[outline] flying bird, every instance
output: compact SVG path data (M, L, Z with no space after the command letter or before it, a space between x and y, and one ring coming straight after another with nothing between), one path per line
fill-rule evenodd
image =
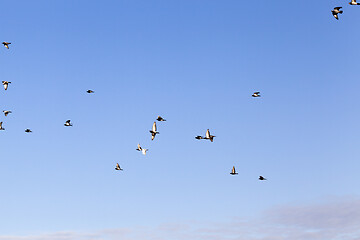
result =
M93 93L95 92L91 90L87 90L87 93Z
M121 170L122 172L123 168L122 170L120 166L117 162L115 169L116 170Z
M161 116L158 116L156 120L159 121L167 121L161 117Z
M2 83L4 87L5 90L7 90L9 82L10 84L11 82L6 81L2 81Z
M260 92L254 92L252 95L252 97L261 97Z
M340 10L342 7L335 7L333 11L332 9L332 13L334 17L338 20L339 20L338 15L338 14L342 14L344 12Z
M67 120L64 125L65 126L74 126L71 124L71 120Z
M259 176L259 180L263 181L264 180L268 180L262 176Z
M0 122L0 130L5 130L2 126L3 122Z
M11 111L5 110L3 112L6 117L9 113L13 113Z
M213 138L216 136L211 135L209 129L207 129L206 135L204 139L211 140L209 141L213 142Z
M31 133L33 131L29 129L26 129L25 132L27 133Z
M9 49L9 46L8 45L12 44L9 42L2 42L3 45L8 49Z
M140 145L139 143L136 150L139 151L141 151L143 155L146 155L146 151L147 153L148 149L143 149Z
M156 122L154 122L152 128L153 129L148 132L150 132L152 136L152 140L154 140L154 139L157 133L158 134L160 133L158 132L157 131Z
M350 0L352 1L348 3L351 5L360 5L360 3L357 3L356 0Z
M234 165L230 174L233 175L237 175L238 173L236 171Z

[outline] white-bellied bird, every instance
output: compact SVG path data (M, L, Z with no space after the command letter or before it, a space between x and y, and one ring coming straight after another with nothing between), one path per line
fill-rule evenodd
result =
M150 132L152 136L152 140L154 140L154 139L157 133L158 134L160 133L156 131L158 130L157 129L156 122L154 122L152 128L153 129L148 132Z
M11 42L2 42L3 45L8 49L9 49L9 44L10 46Z
M122 172L123 168L122 170L120 166L117 162L115 169L116 170L121 170Z
M8 84L12 82L4 81L2 81L2 85L3 84L5 90L9 89L8 88Z
M13 113L11 111L7 110L3 110L4 115L6 116L10 113Z
M67 120L64 125L65 126L73 126L71 122L71 120Z
M338 14L342 14L344 12L341 10L339 10L343 7L335 7L334 10L331 11L334 17L338 20L339 20L338 15Z

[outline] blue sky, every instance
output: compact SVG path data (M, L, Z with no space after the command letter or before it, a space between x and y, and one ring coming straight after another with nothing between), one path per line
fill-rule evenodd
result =
M1 80L11 81L8 91L0 91L0 110L13 110L8 117L0 116L5 129L0 135L2 149L0 173L0 236L24 236L64 231L88 231L143 226L156 229L158 225L176 222L226 222L234 218L246 220L276 207L304 204L312 205L333 198L358 197L359 141L359 118L357 90L360 86L357 62L360 49L356 42L360 34L355 28L360 19L360 8L343 1L225 1L105 0L100 2L80 0L72 1L24 1L9 2L1 11L2 21L1 41L11 41L10 50L0 47ZM169 120L158 124L159 134L152 143L149 131L158 114ZM204 134L208 127L216 137L214 143L194 140L195 135ZM331 15L332 7L344 6L344 13L337 22ZM146 157L135 151L137 143L150 149ZM75 126L66 129L62 123L70 118ZM253 91L260 91L263 97L256 99L250 97ZM238 169L239 176L228 175L233 165ZM113 170L117 161L125 171L120 173ZM259 174L268 177L267 183L256 180ZM32 128L33 134L24 134L24 128ZM93 89L96 94L86 95L86 89Z

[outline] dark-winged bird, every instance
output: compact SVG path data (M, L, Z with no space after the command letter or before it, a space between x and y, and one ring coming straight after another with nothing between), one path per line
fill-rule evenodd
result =
M156 122L154 122L152 128L153 129L148 132L150 132L152 136L152 140L154 140L154 139L157 133L158 134L160 133L158 132L157 131Z
M335 7L333 11L332 9L332 13L334 17L338 20L339 20L338 15L338 14L342 14L344 12L340 10L342 7Z
M360 5L360 3L357 3L356 0L350 0L352 1L348 3L351 5Z
M139 143L136 150L139 151L141 151L143 155L146 155L146 151L147 153L148 149L143 149L140 145Z
M65 126L72 126L71 121L72 120L67 120L64 125Z
M161 117L161 116L158 116L156 120L159 121L167 121Z
M234 165L233 167L230 174L233 175L237 175L238 173L236 171Z
M197 136L194 138L200 140L204 138L205 137L199 136Z
M11 111L5 110L3 112L6 117L9 113L13 113Z
M259 176L259 180L263 181L264 180L268 180L262 176Z
M252 97L261 97L260 92L254 92L252 95Z
M123 168L122 170L120 166L117 162L115 169L116 170L121 170L122 172Z
M25 131L26 133L30 133L33 132L29 129L26 129Z
M9 82L10 84L11 82L6 81L2 81L2 83L4 87L5 90L7 90Z
M207 129L206 135L204 139L211 140L209 141L213 142L213 138L217 136L215 136L211 135L209 129Z
M2 126L3 122L0 122L0 130L5 130Z
M3 45L8 49L9 49L9 45L12 43L9 42L2 42Z
M87 93L93 93L95 92L91 90L87 90Z

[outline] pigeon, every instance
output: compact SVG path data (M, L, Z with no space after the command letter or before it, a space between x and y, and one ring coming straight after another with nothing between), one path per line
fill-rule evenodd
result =
M207 129L206 135L204 139L208 139L209 140L212 142L213 142L213 138L216 136L211 135L209 129Z
M71 120L67 120L64 125L65 126L74 126L71 124Z
M348 3L351 5L360 5L360 3L357 3L356 0L350 0L352 1Z
M196 136L195 139L202 140L200 139L204 139L204 137L200 136Z
M2 83L4 87L5 90L7 90L9 82L10 84L11 82L6 81L2 81Z
M0 122L0 130L6 130L2 127L2 123L4 122Z
M122 170L120 166L117 162L115 169L116 170L121 170L122 172L123 168Z
M159 121L167 121L161 117L161 116L158 116L156 120Z
M87 93L93 93L95 92L91 90L87 90Z
M149 131L152 135L152 140L154 140L154 139L157 133L158 134L160 133L158 132L157 131L156 122L154 122L152 128L153 129Z
M3 45L8 49L9 49L9 46L8 45L12 44L9 42L2 42Z
M332 9L332 13L334 17L338 20L339 20L338 15L338 14L342 14L344 12L339 10L343 7L335 7L333 11Z
M143 155L146 155L146 151L147 153L148 149L143 149L140 145L139 143L136 150L139 151L141 151Z
M253 97L261 97L260 92L254 92L252 96Z
M11 111L5 110L3 112L6 117L9 113L13 113Z
M25 131L26 133L30 133L33 132L29 129L26 129Z
M230 174L233 175L237 175L238 173L236 171L234 165Z
M264 180L268 180L262 176L259 176L259 180L263 181Z

